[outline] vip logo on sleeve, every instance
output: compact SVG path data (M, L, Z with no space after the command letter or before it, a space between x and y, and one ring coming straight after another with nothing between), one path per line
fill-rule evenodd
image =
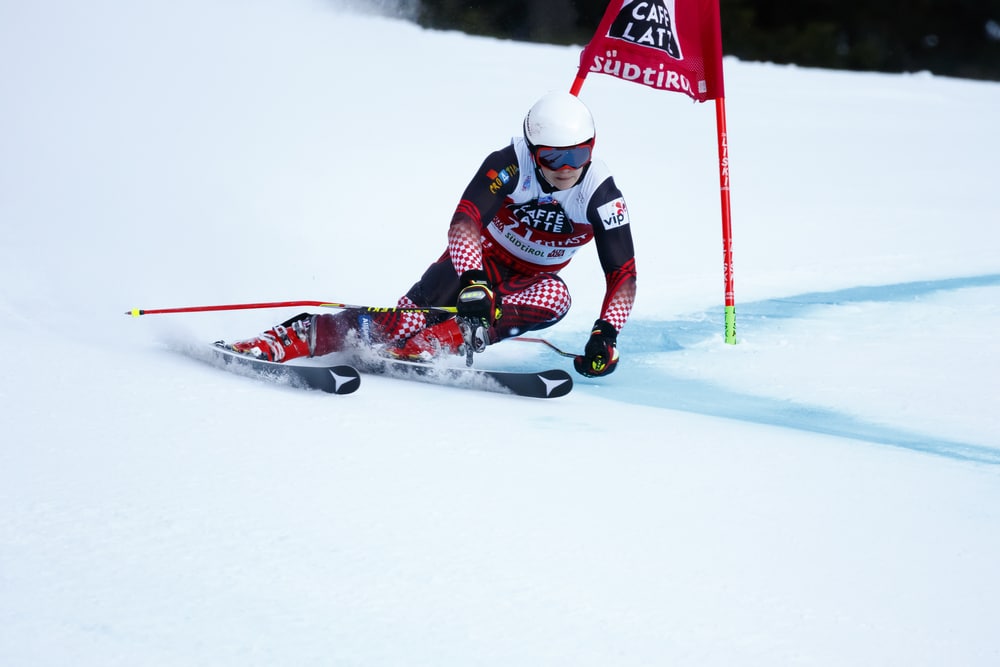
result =
M597 210L605 230L609 230L626 225L630 223L627 207L623 198L618 198L599 207Z

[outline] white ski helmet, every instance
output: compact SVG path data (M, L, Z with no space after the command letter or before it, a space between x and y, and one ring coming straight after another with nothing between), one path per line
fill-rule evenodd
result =
M523 128L525 138L530 146L567 147L585 143L595 138L595 128L593 118L587 106L578 98L570 93L560 92L551 92L539 99L531 108L525 117Z

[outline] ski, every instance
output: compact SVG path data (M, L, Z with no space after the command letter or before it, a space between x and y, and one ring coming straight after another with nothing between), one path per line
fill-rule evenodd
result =
M211 363L216 367L249 377L279 384L337 394L348 394L357 390L360 385L359 369L364 373L459 388L510 394L523 397L548 399L565 396L572 390L573 381L568 372L560 369L553 369L536 372L510 371L443 366L426 362L398 360L378 357L354 360L357 366L345 364L314 366L278 363L253 358L233 351L223 341L213 343Z
M304 389L313 389L340 395L352 393L360 387L360 376L357 369L349 365L311 366L278 363L256 359L233 351L220 341L213 344L212 364L219 368L257 379Z
M425 362L377 358L359 360L358 365L361 372L452 387L511 394L523 397L547 399L565 396L572 390L573 382L568 372L560 369L554 369L537 372L505 371L473 368L441 366Z

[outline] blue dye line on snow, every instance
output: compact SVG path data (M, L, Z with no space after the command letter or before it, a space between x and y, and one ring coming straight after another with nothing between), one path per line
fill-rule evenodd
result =
M623 367L620 384L602 395L632 404L671 409L758 424L776 426L893 446L955 459L1000 465L1000 450L985 446L949 440L872 423L835 410L789 401L736 392L708 382L672 377L663 373L633 366L627 370Z
M721 307L718 314L703 314L689 319L673 321L630 321L628 335L622 337L622 355L634 361L621 367L615 375L603 381L577 380L578 387L586 391L588 384L614 387L613 391L602 392L603 396L628 403L676 410L853 439L903 448L959 460L1000 465L1000 449L945 439L877 424L831 409L790 401L737 392L709 382L673 377L656 367L641 362L648 355L682 350L689 345L722 336ZM819 307L852 303L909 301L938 292L1000 285L1000 273L980 276L851 288L827 292L817 292L738 305L738 323L744 330L777 318L789 319L803 316L810 310Z

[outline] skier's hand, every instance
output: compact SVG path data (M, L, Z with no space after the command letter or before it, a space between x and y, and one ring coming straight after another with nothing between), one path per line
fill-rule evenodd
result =
M574 358L574 367L577 372L587 377L607 376L614 371L617 365L619 357L616 345L617 331L609 322L599 319L595 323L591 335L586 344L583 356L579 355Z
M489 325L494 324L501 316L501 298L490 283L485 272L481 270L470 270L463 273L460 279L462 287L458 295L456 304L458 316L465 319L483 320Z

